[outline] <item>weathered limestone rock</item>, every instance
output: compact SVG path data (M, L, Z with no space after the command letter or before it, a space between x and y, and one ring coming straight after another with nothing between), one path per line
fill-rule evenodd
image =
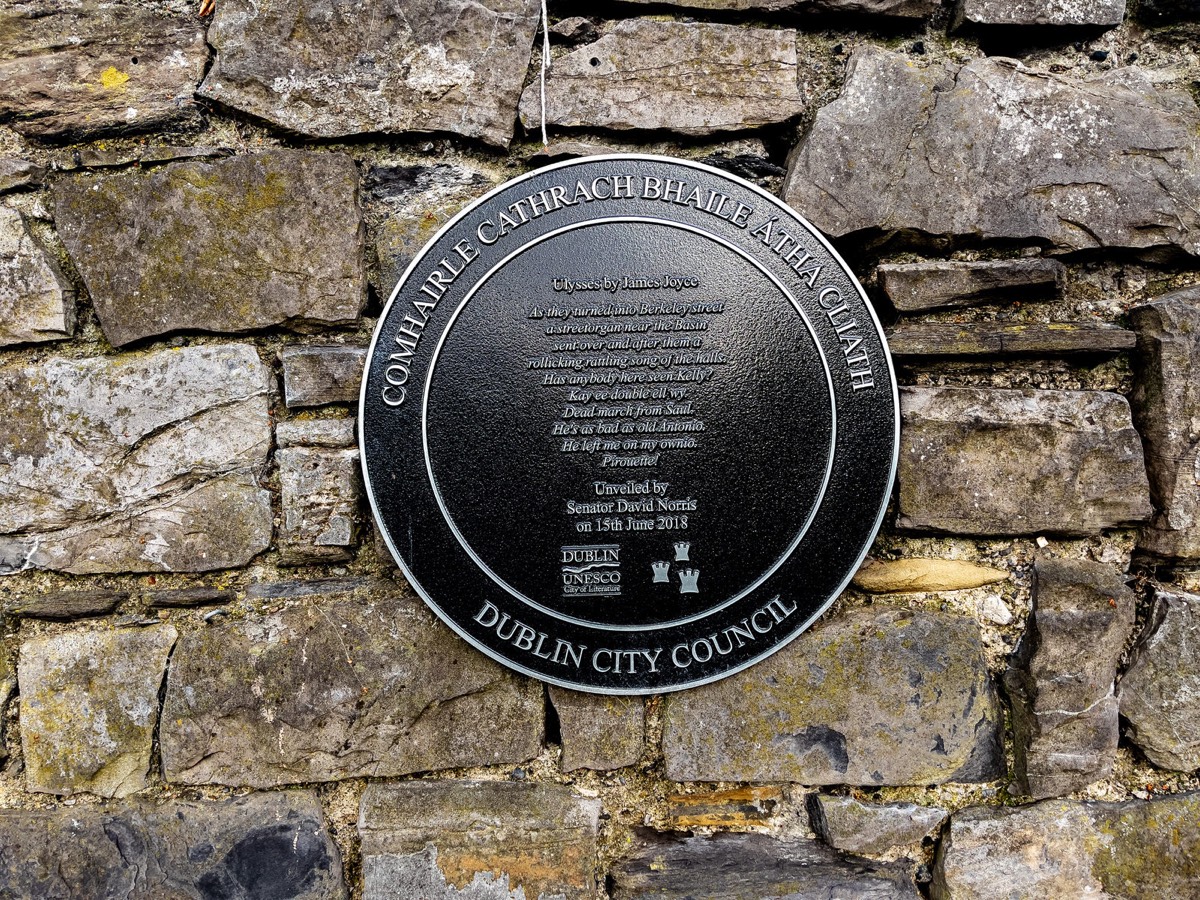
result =
M911 803L867 804L850 797L836 797L824 794L811 794L807 800L812 830L835 849L857 853L882 854L895 848L918 844L947 818L948 812L942 808L918 806Z
M13 616L57 620L67 620L109 614L122 602L128 599L128 593L101 589L84 589L32 594L6 604L3 610Z
M281 324L299 328L314 324L355 323L365 302L364 233L358 199L357 174L352 160L342 154L276 150L259 154L178 163L150 171L61 179L54 188L59 232L92 297L104 334L116 347L150 336L185 330L239 332Z
M636 764L641 757L645 735L645 708L642 698L593 695L550 686L549 699L559 719L562 744L561 768L566 772L581 768L606 771Z
M62 339L73 334L75 318L74 292L54 261L33 237L22 217L16 210L0 206L0 346Z
M1114 26L1121 24L1126 12L1127 0L960 0L954 19L955 28L963 25L1004 26Z
M366 359L366 347L331 345L292 347L286 348L280 354L283 370L285 402L289 408L318 406L333 403L357 403Z
M356 437L355 432L356 420L352 418L323 419L280 422L276 428L276 443L280 448L301 447L347 448L355 446Z
M416 782L387 785L372 782L363 795L358 828L362 843L364 900L390 900L406 896L426 900L590 900L596 896L595 875L600 800L586 798L562 785L483 781Z
M420 600L401 594L398 585L385 581L326 586L307 603L185 634L172 657L160 737L166 779L179 783L266 786L357 777L382 777L443 768L525 762L540 751L545 723L541 684L509 674L468 646L433 618Z
M356 542L358 505L361 498L361 483L358 450L293 447L278 450L275 454L279 472L283 518L278 540L282 563L289 565L348 559Z
M901 390L902 426L899 472L899 527L967 534L1035 534L1043 532L1082 535L1145 520L1151 511L1140 437L1133 427L1129 405L1123 396L1105 392L908 387Z
M40 185L45 173L44 167L25 159L14 157L0 157L0 194L28 187L35 187Z
M191 17L129 4L60 3L55 0L20 0L0 7L0 122L8 122L20 132L40 137L87 134L105 131L142 131L194 117L193 92L202 75L207 57L203 26Z
M158 708L158 697L170 652L178 635L170 625L131 630L75 631L31 639L22 644L17 673L21 688L21 733L28 790L60 794L88 791L107 797L122 797L145 787Z
M1003 763L998 744L1002 716L984 663L977 625L970 619L947 614L872 607L856 609L819 625L755 667L719 682L666 698L663 743L668 779L683 781L791 781L809 785L842 784L879 785L930 784L952 781L986 781L998 776Z
M1139 337L1136 379L1131 399L1134 417L1144 442L1151 492L1157 511L1142 531L1138 546L1160 557L1200 560L1200 285L1162 297L1131 311L1130 317Z
M346 900L339 852L326 828L323 813L315 794L306 790L283 793L261 793L215 802L173 801L155 804L127 804L33 811L0 809L0 896L50 898L120 898L124 900L162 900L166 898L240 898L257 900Z
M1024 808L969 808L951 816L949 832L939 847L931 895L936 900L1077 900L1086 897L1138 900L1151 897L1194 898L1200 873L1200 794L1190 793L1155 800L1118 803L1088 803L1050 799Z
M892 328L887 335L889 348L894 356L911 358L953 356L1039 355L1052 356L1085 355L1110 355L1133 349L1138 341L1134 332L1106 323L1038 323L1020 324L985 322L959 324L937 323L903 323Z
M679 831L701 828L740 828L769 825L772 816L784 798L784 791L778 786L754 786L727 790L667 795L667 818L670 830Z
M1154 85L1137 67L1122 67L1084 81L1027 68L1017 61L996 57L977 58L963 66L939 62L921 69L906 55L866 46L854 53L841 97L818 112L813 127L793 155L783 197L831 236L880 231L1044 241L1063 249L1109 248L1174 249L1200 256L1200 150L1194 143L1200 113L1190 96Z
M950 591L968 589L1007 580L1008 572L963 560L907 558L892 560L868 559L854 576L853 584L860 589L872 593L897 593Z
M644 835L642 846L615 866L613 900L653 900L685 897L696 900L770 900L805 897L852 897L858 900L915 900L921 896L910 878L899 869L854 857L843 857L813 840L776 840L765 835L724 833L705 837L670 837L663 835Z
M550 27L551 36L572 45L596 40L599 35L594 21L581 16L571 16L554 23Z
M899 18L926 18L937 8L937 0L624 0L624 2L679 6L702 10L763 11L767 12L784 11L831 13L873 14Z
M1061 295L1066 270L1060 261L1044 259L1014 259L1010 260L968 262L952 261L936 261L902 264L882 264L877 268L880 286L890 301L900 312L920 312L935 309L969 306L997 300L1025 300Z
M36 365L0 367L0 394L6 398L5 415L0 418L0 575L40 567L78 574L132 571L204 571L242 565L269 545L272 528L270 497L255 480L266 461L270 441L268 372L252 346L231 344L191 347L115 357L82 359L50 358Z
M662 22L644 18L618 21L605 36L554 61L546 85L548 123L555 126L616 129L662 129L685 135L705 135L788 121L801 113L805 105L798 83L796 32L707 23ZM520 109L522 123L531 130L541 123L540 87L533 83L522 95Z
M1167 769L1190 771L1200 768L1200 596L1159 591L1147 625L1134 650L1132 660L1120 684L1119 693L1120 713L1127 723L1127 735L1154 764Z
M218 56L198 92L203 96L264 119L287 130L317 137L336 137L354 134L447 131L505 148L513 136L516 105L528 67L538 16L537 0L405 0L401 3L367 0L332 7L317 0L289 4L286 8L263 7L251 0L221 0L207 36Z
M1039 799L1063 795L1080 789L1112 773L1119 736L1117 703L1114 688L1117 665L1134 626L1136 597L1117 571L1100 562L1044 559L1036 562L1033 607L1021 646L1005 680L1012 701L1014 738L1014 790Z

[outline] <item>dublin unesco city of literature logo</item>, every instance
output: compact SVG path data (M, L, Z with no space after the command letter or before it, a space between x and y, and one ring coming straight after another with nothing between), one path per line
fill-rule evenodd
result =
M420 253L397 285L377 326L361 391L360 444L368 493L382 535L410 583L438 615L474 647L517 670L582 691L631 694L684 689L743 669L783 646L810 625L845 587L879 527L894 478L898 439L896 384L880 325L852 273L817 231L780 201L743 180L699 164L649 155L590 157L544 168L503 185L459 214Z

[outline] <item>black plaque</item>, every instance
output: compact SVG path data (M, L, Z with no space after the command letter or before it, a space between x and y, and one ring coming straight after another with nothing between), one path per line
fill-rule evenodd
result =
M852 273L816 230L775 198L739 178L696 163L641 155L593 157L547 167L503 185L453 219L409 266L380 318L363 383L359 439L369 496L387 544L411 583L436 613L470 643L510 667L566 687L605 693L649 693L699 685L747 667L796 637L833 601L855 571L880 525L894 475L899 424L894 376L880 326Z

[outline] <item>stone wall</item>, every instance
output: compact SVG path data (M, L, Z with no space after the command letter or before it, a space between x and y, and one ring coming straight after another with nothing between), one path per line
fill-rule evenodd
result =
M1200 235L1200 6L1191 0L672 0L552 5L547 148L541 147L537 0L296 2L144 0L11 0L0 11L0 895L18 897L370 898L915 897L955 898L1200 897ZM817 627L759 666L708 687L647 701L579 695L510 674L461 642L427 612L382 550L364 507L352 419L367 340L392 282L424 241L469 199L543 162L610 149L648 151L710 162L778 193L831 237L867 286L889 331L902 389L903 429L896 500L865 568Z

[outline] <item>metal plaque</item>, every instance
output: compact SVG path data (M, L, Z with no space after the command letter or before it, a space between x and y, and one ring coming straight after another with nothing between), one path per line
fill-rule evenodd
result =
M695 163L643 155L591 157L550 166L504 184L451 220L408 268L381 316L371 348L361 398L360 443L369 498L386 542L409 581L436 613L473 646L514 669L565 687L617 695L668 691L703 684L747 667L783 646L812 623L848 583L878 530L892 485L899 439L895 377L879 323L852 273L816 230L773 196L729 174Z

